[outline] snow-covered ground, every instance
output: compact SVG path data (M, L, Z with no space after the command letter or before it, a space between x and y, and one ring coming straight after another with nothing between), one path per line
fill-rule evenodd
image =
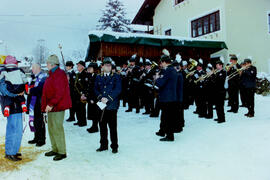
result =
M118 115L119 154L112 154L111 151L97 153L96 150L99 146L99 134L90 134L86 132L86 127L82 128L76 127L71 123L65 122L65 129L67 145L68 158L62 161L56 162L42 154L36 160L21 167L19 171L0 173L0 179L14 179L18 180L31 179L63 179L67 180L72 179L104 179L108 180L113 179L138 179L169 180L173 179L178 180L270 180L270 116L269 112L270 102L270 97L256 96L256 111L255 118L250 119L245 117L246 109L241 108L238 114L232 114L226 113L226 118L227 122L223 124L218 124L212 120L200 119L192 113L195 108L194 106L188 111L185 112L186 125L184 132L175 136L176 141L167 143L161 142L155 134L159 127L159 118L149 118L145 116L133 113L125 113L121 106ZM34 137L28 127L23 138L22 146L29 146L26 142ZM0 137L5 135L5 129L6 121L1 115L0 128ZM46 150L50 150L50 145L49 138L47 138L47 144L40 149ZM92 123L88 120L88 127Z

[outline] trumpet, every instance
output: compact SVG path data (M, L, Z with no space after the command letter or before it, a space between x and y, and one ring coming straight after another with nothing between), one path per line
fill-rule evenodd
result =
M215 70L211 72L213 73L209 73L200 77L198 77L200 78L194 81L196 83L198 83L200 81L204 80L211 77L211 76L216 74L222 70L221 68L221 70L215 69Z

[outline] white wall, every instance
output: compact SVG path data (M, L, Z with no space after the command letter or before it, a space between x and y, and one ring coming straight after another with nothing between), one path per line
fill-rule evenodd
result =
M256 61L256 66L258 67L258 71L270 72L268 65L268 61L270 58L270 35L268 27L268 18L267 14L270 10L270 0L256 0L258 1L250 0L204 0L203 2L200 0L186 0L178 5L174 6L174 0L162 0L155 10L154 21L154 33L163 34L168 29L172 29L172 36L178 36L191 37L191 21L220 9L220 16L221 30L216 32L199 37L199 38L225 41L229 49L228 54L240 54L240 61L250 56Z

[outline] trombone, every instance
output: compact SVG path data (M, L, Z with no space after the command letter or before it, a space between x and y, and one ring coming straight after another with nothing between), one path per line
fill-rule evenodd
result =
M238 69L234 72L228 76L227 75L227 79L225 80L229 80L233 78L238 75L245 70L249 69L250 67L256 63L255 61L254 63L253 63L249 65L244 66L239 69Z
M190 72L186 75L186 78L188 78L194 74L196 70L194 70Z

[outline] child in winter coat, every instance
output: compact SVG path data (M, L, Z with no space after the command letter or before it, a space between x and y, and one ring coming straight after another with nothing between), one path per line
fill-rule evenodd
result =
M7 91L13 94L19 94L25 91L25 84L27 83L27 79L25 73L19 68L18 67L18 62L15 57L11 56L7 56L5 62L5 67L2 67L0 71L0 81L5 83ZM1 101L2 108L2 112L3 112L5 117L8 117L10 114L10 107L13 102L12 99L13 97L6 96L2 96ZM17 96L13 98L15 98L16 102L20 102L21 103L22 111L25 112L27 111L27 107L25 103L25 99L24 96Z

